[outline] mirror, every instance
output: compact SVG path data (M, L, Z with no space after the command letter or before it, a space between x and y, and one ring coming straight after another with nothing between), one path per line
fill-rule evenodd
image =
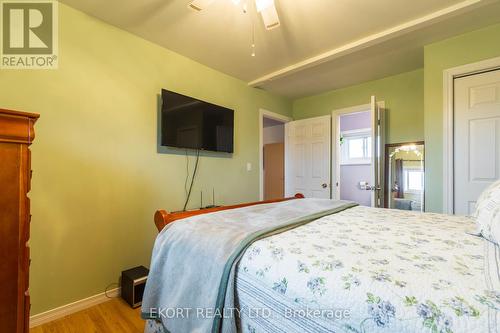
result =
M424 201L425 194L424 183L425 162L424 157L424 142L411 143L387 144L385 153L386 165L385 207L388 208L425 212Z

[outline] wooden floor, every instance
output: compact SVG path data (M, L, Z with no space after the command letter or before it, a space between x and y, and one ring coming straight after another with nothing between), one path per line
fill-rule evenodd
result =
M52 322L41 325L30 329L30 333L102 333L122 333L143 333L145 323L140 316L140 308L133 309L120 298L116 298L109 301L76 313L70 315Z

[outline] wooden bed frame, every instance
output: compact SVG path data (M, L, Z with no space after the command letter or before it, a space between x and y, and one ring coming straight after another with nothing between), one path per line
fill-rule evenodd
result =
M159 232L168 224L180 219L182 219L193 216L214 212L257 205L261 204L272 203L304 198L304 195L298 193L293 197L289 198L261 201L228 206L222 206L218 207L187 211L175 212L169 213L164 210L159 210L155 212L154 218L155 224Z

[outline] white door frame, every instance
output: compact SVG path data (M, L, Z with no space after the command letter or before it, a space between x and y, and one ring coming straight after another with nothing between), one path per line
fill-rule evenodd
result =
M332 190L332 198L339 200L340 198L340 158L341 160L340 151L340 116L347 114L351 114L365 112L371 112L371 104L370 103L366 104L360 105L339 109L334 110L331 112L332 118L332 149L336 150L332 154L332 187L335 187ZM378 101L378 107L385 108L385 101ZM373 178L371 182L373 186Z
M473 63L447 69L443 71L443 159L443 213L454 214L454 148L453 144L454 138L454 79L461 77L480 73L493 70L500 69L500 57L497 57Z
M263 200L264 196L264 182L263 159L263 119L268 118L279 121L285 123L292 121L291 117L286 116L276 113L263 109L259 109L259 200Z

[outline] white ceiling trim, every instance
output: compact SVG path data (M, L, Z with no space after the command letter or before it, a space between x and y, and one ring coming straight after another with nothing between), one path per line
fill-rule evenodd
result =
M335 59L355 52L383 42L388 40L425 27L435 23L484 5L499 1L497 0L466 0L457 4L393 27L377 33L344 45L278 70L265 75L248 83L249 86L255 87L259 86L268 81L282 77Z

